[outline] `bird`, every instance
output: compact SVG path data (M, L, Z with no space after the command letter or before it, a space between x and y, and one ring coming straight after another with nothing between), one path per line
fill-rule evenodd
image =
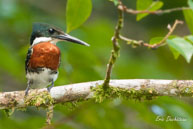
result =
M61 55L60 49L55 45L60 41L66 41L86 46L89 46L89 44L64 32L63 30L58 27L45 23L38 22L33 24L31 36L30 41L30 46L28 50L25 62L25 69L27 81L27 87L25 91L25 96L27 96L30 88L34 89L43 88L47 88L47 89L49 93L51 89L54 85L54 83L58 77L59 72L58 69L60 65L60 61Z

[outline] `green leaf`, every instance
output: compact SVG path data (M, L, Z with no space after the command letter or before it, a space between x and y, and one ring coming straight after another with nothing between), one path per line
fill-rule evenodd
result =
M193 10L183 10L184 17L189 29L192 34L193 34L193 21L192 23L193 19Z
M170 51L173 53L174 57L174 59L178 59L178 58L180 55L180 53L175 49L171 47L169 47Z
M150 8L151 3L152 5L152 0L137 0L136 7L137 5L136 9L139 10L146 10L149 6ZM136 20L138 21L144 17L148 15L149 14L137 14L137 16Z
M170 47L174 49L178 52L185 58L188 63L190 63L191 58L193 53L193 45L189 42L186 40L182 38L177 37L177 38L172 39L168 39L167 42L169 46ZM174 56L176 56L175 54Z
M152 2L152 0L137 0L137 10L144 10L155 11L159 9L163 6L163 2L159 1L156 1ZM136 20L138 21L145 17L145 16L150 15L148 13L144 13L142 14L137 14L137 16Z
M90 0L68 0L67 3L66 17L67 27L67 33L68 33L73 30L77 28L81 25L87 20L91 13L92 9L92 1Z
M193 44L193 35L188 35L190 36L186 36L185 39L189 41L189 42Z
M149 42L149 44L156 44L160 42L162 40L163 40L164 37L156 37L152 38ZM178 59L178 58L180 54L180 53L173 48L171 47L169 47L174 56L174 59ZM168 39L172 39L176 37L175 35L172 35L168 37Z
M193 10L193 0L188 0L188 4L191 9Z
M117 6L119 2L117 1L119 0L109 0L113 2L115 6Z
M172 52L174 56L174 59L179 59L177 58L181 55L180 54L178 51L171 47L169 47ZM178 37L175 35L171 35L167 38L170 39L172 39Z
M156 37L152 38L149 42L149 44L155 44L159 42L164 38L162 37Z
M136 6L137 10L145 10L146 9L152 4L152 0L137 0L137 8Z

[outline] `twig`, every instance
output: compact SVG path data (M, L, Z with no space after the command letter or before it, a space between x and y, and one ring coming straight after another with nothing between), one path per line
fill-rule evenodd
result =
M74 107L73 110L71 109L70 113L69 113L65 116L64 116L60 119L56 121L50 125L47 125L41 129L55 129L64 124L65 123L69 124L68 123L68 122L72 122L73 118L76 117L77 113L82 111L83 109L88 108L88 107L87 103L86 105L81 103L82 104L78 105L75 109Z
M48 105L47 111L48 109L47 114L46 121L47 125L50 125L51 123L51 121L53 117L54 105L50 105L49 107Z
M179 24L183 24L183 21L177 20L175 20L175 22L171 28L169 28L169 32L168 33L160 42L153 45L152 48L157 48L163 45L168 38L174 31L177 25Z
M136 46L140 46L151 47L151 45L147 43L146 43L142 40L138 40L140 41L136 40L130 39L121 35L119 35L119 39L124 41L128 43L127 44L131 45L129 44Z
M155 49L161 46L165 45L165 42L174 31L178 24L183 24L183 21L177 20L175 20L175 22L171 28L169 28L169 31L163 39L159 42L154 44L144 43L144 41L140 40L140 41L129 39L125 37L120 35L119 38L124 41L125 41L129 44L131 44L137 46L144 46L150 48Z
M111 86L109 87L117 88L116 92L120 93L119 90L130 91L134 91L135 94L136 92L136 96L144 95L144 92L146 92L145 96L152 95L152 92L155 92L157 96L192 96L193 94L193 80L160 80L138 79L127 79L125 80L111 80L109 84ZM52 104L62 103L72 101L80 100L80 98L83 102L85 99L95 98L95 92L91 89L103 84L103 80L100 81L88 82L61 86L55 87L51 89L50 94L55 103ZM0 109L22 108L25 108L29 106L34 106L32 105L26 105L24 102L24 91L15 91L11 92L1 92L0 95ZM48 90L45 88L43 89L30 90L30 91L28 95L31 96L35 94L41 94ZM44 106L44 104L40 105L36 105L39 106ZM47 107L46 103L45 104Z
M114 36L112 37L113 49L111 52L111 55L109 61L107 65L106 75L104 81L103 87L105 88L109 86L109 83L111 76L112 69L114 64L116 60L119 55L119 51L120 47L118 42L120 31L123 26L123 11L119 9L118 8L119 19L118 17L118 22L115 28ZM119 3L120 6L122 4L120 0Z
M127 13L136 15L137 14L149 13L150 14L163 14L170 13L176 11L189 10L192 8L188 7L181 7L169 9L163 10L150 11L148 10L135 10L127 8L125 5L121 5L117 7L121 10L122 10Z

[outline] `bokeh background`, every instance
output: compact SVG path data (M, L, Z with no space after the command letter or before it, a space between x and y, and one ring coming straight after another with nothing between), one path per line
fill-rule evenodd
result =
M193 114L192 109L193 103L192 98L180 97L159 97L151 101L146 100L142 101L116 99L114 100L108 100L102 103L95 103L93 100L79 103L69 103L56 106L54 112L53 127L59 129L149 129L172 129L176 128L193 129ZM60 27L64 30L66 29L65 24L66 0L0 0L0 91L4 92L7 91L24 90L26 87L26 83L24 67L24 63L28 47L33 22L46 22ZM62 58L59 77L55 84L60 85L104 79L106 67L112 47L111 39L117 19L117 11L113 3L107 0L92 0L93 4L92 14L85 24L70 33L70 34L87 42L92 46L88 47L65 42L61 42L57 44L60 48L62 52ZM133 48L127 45L123 42L120 42L121 49L120 56L117 61L113 70L112 78L117 79L193 79L193 60L188 64L182 56L176 61L168 47L162 47L156 50L151 50L143 47ZM181 11L168 14L160 15L151 15L136 23L136 15L125 14L125 22L122 34L132 39L141 40L148 42L152 37L163 36L168 32L167 25L172 23L177 19L184 20L183 13ZM0 129L31 129L42 128L45 124L45 109L37 109L32 107L24 111L15 111L9 118L5 115L4 111L0 110ZM183 0L162 0L164 3L163 9L178 7L187 6L187 1ZM165 118L168 116L186 118L186 121L176 122L168 122L156 121L157 116L162 116ZM190 34L186 24L177 27L175 34L180 36L184 36ZM136 0L125 0L124 2L127 7L135 9L136 5Z

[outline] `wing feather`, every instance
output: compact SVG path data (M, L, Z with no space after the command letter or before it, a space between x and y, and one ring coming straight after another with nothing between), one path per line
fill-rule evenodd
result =
M33 48L31 46L28 50L27 55L25 62L25 68L26 74L28 69L29 63L29 61L33 52Z

